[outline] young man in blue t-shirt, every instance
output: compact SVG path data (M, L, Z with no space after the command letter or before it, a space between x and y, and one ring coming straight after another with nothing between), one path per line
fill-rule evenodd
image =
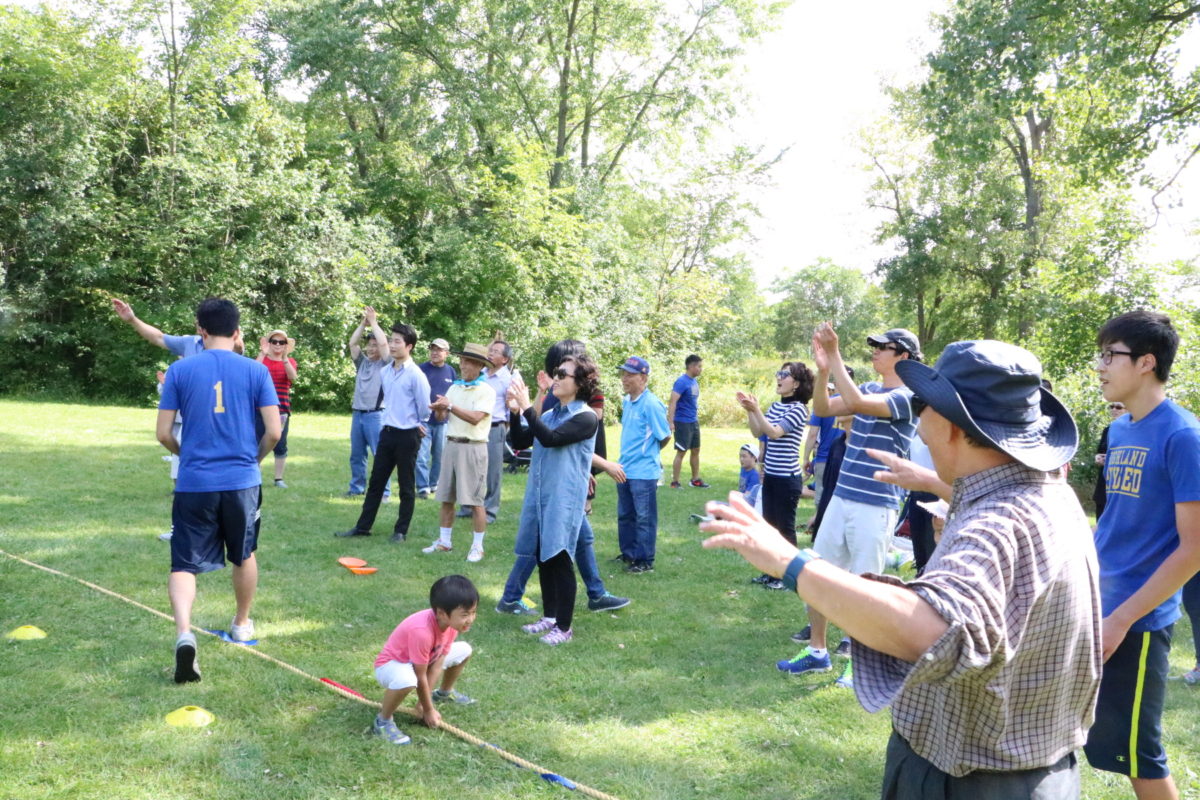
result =
M449 414L436 411L431 413L427 427L428 434L423 437L419 448L416 469L416 485L418 496L425 500L436 492L440 471L442 456L445 446ZM434 403L438 396L445 396L450 388L459 377L457 371L447 361L450 345L445 339L435 338L429 344L429 360L418 365L430 385L430 404Z
M1095 363L1105 401L1123 403L1128 412L1110 425L1105 470L1107 504L1095 531L1104 619L1102 633L1105 662L1094 721L1084 752L1094 768L1128 775L1137 798L1179 798L1160 738L1172 626L1180 615L1180 589L1200 568L1200 425L1194 415L1166 398L1165 387L1178 346L1178 335L1166 315L1141 309L1112 318L1102 328L1097 339L1100 352Z
M282 435L277 393L265 366L233 352L241 340L239 311L231 301L209 297L197 307L197 328L205 349L174 364L166 373L156 426L157 440L181 459L172 512L171 567L168 590L177 629L174 679L178 683L200 680L190 616L196 592L196 574L216 570L231 562L236 611L229 635L236 641L251 641L255 634L249 614L257 583L256 551L261 497L261 473L258 465ZM172 427L180 412L189 420L180 441L176 440ZM260 416L266 432L260 442L255 435L255 418Z
M817 534L813 550L832 563L855 574L883 573L888 545L897 520L902 489L875 479L874 474L884 466L865 452L869 448L906 458L917 423L911 407L912 393L897 375L896 364L909 359L920 361L921 353L918 338L906 329L897 328L866 338L871 349L871 365L881 380L855 386L843 362L836 333L827 322L819 326L813 336L814 360L818 369L814 384L813 411L821 417L854 415L839 476ZM826 645L827 620L818 610L809 605L810 645L794 658L777 662L777 668L795 674L832 669L832 663ZM837 685L852 689L852 668L848 660ZM829 397L828 383L831 378L839 395ZM849 643L838 647L848 655Z
M660 452L671 440L665 405L648 388L650 366L645 359L631 355L619 368L624 395L621 413L621 433L619 461L628 480L617 484L618 539L621 552L618 558L626 563L626 571L635 574L653 572L656 549L657 527L657 486L662 474Z
M674 383L668 404L667 418L670 429L674 435L675 457L673 462L671 488L676 489L681 488L680 475L685 454L690 453L691 480L689 485L694 488L710 488L700 477L700 430L698 422L698 406L699 386L697 380L703 369L703 361L699 355L691 354L685 360L685 371Z

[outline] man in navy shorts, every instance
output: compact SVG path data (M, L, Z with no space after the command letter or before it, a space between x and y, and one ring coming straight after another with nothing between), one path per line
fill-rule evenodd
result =
M261 495L261 461L281 437L278 398L266 367L237 353L241 343L240 316L237 307L228 300L208 298L199 305L196 316L197 328L205 349L172 365L166 373L156 426L157 439L181 459L172 512L171 571L167 588L177 628L174 681L180 683L200 680L190 616L196 592L196 574L223 568L226 559L233 564L232 577L237 609L229 633L236 642L254 639L254 629L249 614L257 583L256 553ZM179 443L171 431L178 413L189 420ZM255 435L255 417L260 416L266 431L260 442Z
M1114 317L1103 326L1096 341L1100 351L1095 361L1105 401L1123 404L1127 412L1110 425L1104 472L1108 500L1095 530L1104 618L1102 630L1104 665L1095 718L1084 751L1092 767L1128 776L1138 799L1180 797L1168 769L1161 731L1172 629L1180 614L1181 587L1200 569L1200 425L1195 416L1166 397L1165 387L1180 340L1167 315L1141 309Z

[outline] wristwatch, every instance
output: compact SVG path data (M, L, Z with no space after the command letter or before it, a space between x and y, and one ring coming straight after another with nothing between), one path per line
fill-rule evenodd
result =
M797 588L796 583L801 572L809 561L822 558L813 549L803 549L792 560L787 567L781 579L785 587L791 592L795 592Z

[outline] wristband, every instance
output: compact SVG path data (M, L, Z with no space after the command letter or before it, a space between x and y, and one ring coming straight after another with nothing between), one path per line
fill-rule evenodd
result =
M819 554L811 549L806 549L800 551L792 560L787 567L781 579L784 585L789 591L794 592L798 589L796 585L799 576L808 562L820 558Z

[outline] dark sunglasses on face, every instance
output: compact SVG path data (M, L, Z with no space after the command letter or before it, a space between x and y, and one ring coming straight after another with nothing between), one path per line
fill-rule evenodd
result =
M869 343L872 349L878 351L886 351L888 350L899 353L900 351L895 345L891 344L885 344L881 345L873 343Z
M782 380L791 377L793 377L791 372L788 370L781 370L776 373L775 377L779 380Z
M559 380L567 378L575 379L575 375L572 373L568 373L565 369L560 367L553 372L552 377Z
M273 345L277 345L282 346L287 344L287 340L278 340L272 339L268 342Z
M1110 411L1124 411L1125 407L1120 403L1112 403L1107 406Z

